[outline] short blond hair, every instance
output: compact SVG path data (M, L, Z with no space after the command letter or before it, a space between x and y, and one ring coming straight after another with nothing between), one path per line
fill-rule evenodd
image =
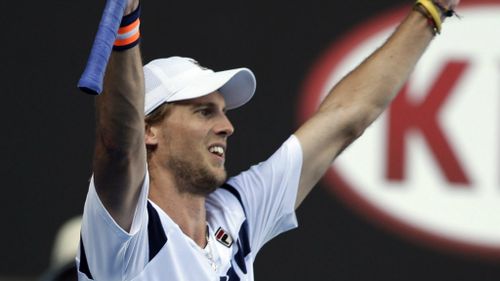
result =
M171 111L173 105L170 103L164 103L157 108L145 117L145 127L147 131L149 127L150 127L161 122L162 121L167 117L168 117ZM146 144L147 153L147 157L149 160L150 155L153 150L153 148L147 145Z

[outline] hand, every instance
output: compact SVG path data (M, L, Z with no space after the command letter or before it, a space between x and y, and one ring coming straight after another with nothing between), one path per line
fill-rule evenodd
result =
M128 15L129 14L136 10L139 4L139 0L126 0L127 2L127 4L125 10L124 15Z
M440 4L445 8L449 10L454 10L458 5L460 1L461 0L436 0L436 2Z

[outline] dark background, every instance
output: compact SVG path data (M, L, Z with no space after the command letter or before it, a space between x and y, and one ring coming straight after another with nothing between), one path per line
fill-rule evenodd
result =
M105 1L61 0L3 3L1 21L4 37L1 49L2 73L1 77L4 127L1 141L3 190L0 211L3 215L0 248L0 281L16 276L32 281L49 266L49 258L54 236L59 226L68 219L81 213L91 171L94 114L92 97L82 94L75 87L83 68ZM322 1L149 1L142 2L142 49L145 62L155 58L173 55L189 56L216 70L244 66L251 68L257 77L258 84L256 96L247 106L229 114L236 128L229 147L228 171L234 174L269 156L297 127L298 96L303 82L315 60L333 43L357 25L387 10L411 6L411 1L394 0ZM500 280L500 263L443 252L412 242L375 226L353 212L319 184L298 211L300 227L270 242L260 253L255 266L257 280L488 280Z

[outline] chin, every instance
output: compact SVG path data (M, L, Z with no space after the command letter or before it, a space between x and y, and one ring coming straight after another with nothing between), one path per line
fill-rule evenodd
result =
M185 185L190 191L192 193L197 194L202 196L206 196L215 191L219 187L224 184L227 179L227 174L225 170L219 170L215 172L213 171L210 172L206 170L195 174L197 175L190 178L190 184Z
M215 167L208 165L197 165L192 162L186 161L182 159L171 159L169 162L169 166L176 175L177 185L181 192L185 192L198 195L205 196L213 192L227 180L227 173L223 166L221 167Z
M225 169L223 173L214 173L210 179L206 177L204 183L199 185L203 191L201 192L205 194L203 195L207 195L213 192L219 188L222 184L224 184L227 179L227 175L225 171Z

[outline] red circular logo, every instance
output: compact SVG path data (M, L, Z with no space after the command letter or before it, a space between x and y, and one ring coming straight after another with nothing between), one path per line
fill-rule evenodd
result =
M500 257L500 160L500 41L497 30L500 26L500 1L485 0L463 1L457 10L462 19L454 18L447 19L443 26L442 34L437 36L416 67L408 81L385 113L367 129L364 135L338 157L325 176L325 182L328 188L361 214L375 222L399 234L438 248L485 257ZM305 83L298 112L301 123L312 115L330 88L385 41L408 12L409 6L379 15L374 19L363 23L327 49L314 66Z

